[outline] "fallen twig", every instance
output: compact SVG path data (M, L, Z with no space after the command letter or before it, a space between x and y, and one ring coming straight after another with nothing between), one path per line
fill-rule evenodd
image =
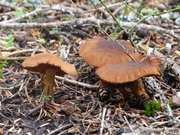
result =
M125 115L124 118L131 131L133 132L133 130L129 122L126 117Z
M2 56L3 59L7 57L8 57L19 54L26 53L34 51L34 49L22 49L24 50L19 50L11 52L6 52L8 51L4 52L6 51L1 52ZM37 52L44 52L47 50L42 49L38 49Z
M73 8L62 6L58 5L54 5L52 6L40 6L36 8L37 9L33 11L25 14L19 17L14 18L6 21L3 21L3 23L10 23L22 20L23 19L31 16L32 15L36 15L41 12L43 11L52 10L56 10L64 12L68 12L72 15L74 15L74 12L77 12L77 10ZM0 23L2 23L1 21Z
M0 2L0 6L13 9L20 10L22 9L17 6L8 2L3 3L5 2Z
M104 125L105 116L107 109L107 107L104 107L103 110L102 115L101 126L100 131L100 135L103 135Z
M46 135L51 135L56 133L57 132L61 132L72 127L74 125L70 124L66 124L68 125L61 126L61 125L56 129L52 131L48 134Z
M28 111L30 112L27 114L32 115L35 113L39 112L40 110L44 105L45 104L39 104L38 106Z
M95 17L91 17L89 18L80 18L74 19L67 21L54 22L46 23L11 23L1 22L0 24L0 28L10 28L17 29L21 28L25 29L32 28L51 28L64 27L68 26L68 27L72 26L76 27L77 26L83 26L85 24L96 24L97 26L104 25L115 25L115 22L112 20L104 20L96 19ZM157 32L161 34L165 34L170 35L174 37L180 41L180 36L178 35L172 30L165 29L158 26L153 25L149 25L141 23L136 27L139 29L144 29ZM122 22L120 23L122 27L130 28L137 24L134 22Z
M68 79L64 77L59 76L55 76L56 79L69 83L76 85L77 85L89 88L94 89L98 88L100 86L94 85L92 85L80 82L73 80Z

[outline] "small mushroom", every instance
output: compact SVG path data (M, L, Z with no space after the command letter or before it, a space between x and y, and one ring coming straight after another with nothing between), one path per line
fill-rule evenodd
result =
M82 45L80 46L79 50L79 54L83 59L86 62L90 65L96 67L100 67L104 65L121 63L122 62L132 61L132 58L129 56L128 55L122 47L123 45L125 48L132 57L136 60L142 59L143 57L140 53L136 52L134 47L133 46L132 47L130 42L124 40L120 40L119 43L122 45L120 45L116 42L106 40L98 37L99 38L94 38L87 41Z
M101 80L103 85L113 87L120 88L120 89L128 87L132 90L133 94L137 97L140 97L144 95L144 97L149 98L148 94L145 91L141 84L138 80L139 79L143 77L152 76L160 76L160 74L159 70L161 66L161 60L156 56L149 56L149 57L141 61L142 60L131 61L118 64L112 64L103 66L97 69L95 73ZM104 81L104 85L103 83Z
M53 91L54 81L55 75L59 75L61 76L67 74L73 75L77 75L77 72L73 64L70 64L60 59L59 55L55 54L47 53L40 53L32 56L23 61L22 66L24 68L30 71L39 72L39 73L44 76L41 78L43 89L43 95L52 95Z

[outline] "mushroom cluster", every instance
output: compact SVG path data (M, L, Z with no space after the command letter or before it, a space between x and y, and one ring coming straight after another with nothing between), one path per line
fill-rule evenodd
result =
M55 75L59 75L61 76L66 74L73 75L77 75L77 72L73 64L70 64L60 59L59 55L58 54L44 53L40 53L32 56L23 61L22 66L24 68L30 71L36 72L40 73L41 77L41 81L43 89L43 95L48 96L48 95L52 95L53 91L53 90Z
M122 40L115 42L109 41L102 38L95 38L87 41L83 44L81 45L79 49L79 53L83 60L90 65L96 67L97 69L95 73L100 79L100 85L112 89L117 89L123 94L125 98L129 98L129 90L138 98L142 97L149 100L149 96L146 92L139 80L140 78L148 76L159 76L160 74L159 70L161 66L161 60L156 56L151 56L147 58L146 58L136 51L134 47L132 47L130 42ZM102 98L101 98L101 100L107 100ZM106 95L105 97L110 97Z

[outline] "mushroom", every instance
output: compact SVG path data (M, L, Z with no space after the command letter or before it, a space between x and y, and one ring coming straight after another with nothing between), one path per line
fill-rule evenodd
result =
M119 89L121 92L122 90L125 95L125 97L127 93L125 92L126 88L129 88L137 98L142 97L142 96L148 99L149 97L149 96L144 89L138 79L149 76L160 76L160 72L159 72L161 65L161 60L156 56L153 55L146 58L147 59L132 61L116 64L111 64L100 67L96 70L96 74L101 80L101 84L105 86L106 87L115 87Z
M43 95L52 95L53 91L54 81L55 75L59 75L61 76L67 74L73 75L77 75L77 72L73 64L70 64L60 59L59 55L55 54L47 53L40 53L32 56L23 61L22 66L24 68L30 71L39 72L39 73L44 76L41 78L43 90Z
M99 38L94 38L87 41L79 47L79 54L83 59L86 62L90 65L96 67L100 67L104 65L121 63L122 62L132 61L132 58L129 56L128 55L122 47L123 46L128 51L129 55L130 55L136 60L142 59L143 57L140 53L136 52L135 53L135 49L133 46L132 47L130 42L123 40L121 40L117 42L110 41L97 37ZM121 44L120 46L118 43L118 42Z

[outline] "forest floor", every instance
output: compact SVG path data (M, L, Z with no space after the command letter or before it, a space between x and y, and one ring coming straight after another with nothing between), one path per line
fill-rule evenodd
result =
M51 135L55 134L64 135L87 135L91 134L116 135L128 135L132 134L151 135L175 135L180 134L180 35L180 1L162 0L147 2L131 1L127 3L120 1L112 2L106 0L104 3L118 20L122 20L121 24L122 28L119 27L101 3L94 3L99 10L96 10L91 2L84 0L63 0L47 0L47 3L24 3L19 1L14 3L0 2L0 77L0 134L8 135L12 135L16 134L21 135L39 135L46 134ZM146 90L153 99L161 103L161 110L156 110L152 116L145 115L145 111L136 105L137 101L134 97L128 101L123 100L113 103L106 103L99 101L97 94L98 83L99 79L94 73L94 68L86 63L78 54L78 50L81 44L94 37L102 37L109 40L111 38L128 40L130 37L137 50L143 49L139 46L146 48L143 55L147 55L150 53L154 53L162 59L162 65L161 76L156 78L154 84L156 88L148 85L148 78L143 78L142 82ZM42 91L41 82L39 74L27 71L21 65L25 59L37 53L44 52L59 53L64 51L67 56L66 61L75 65L78 72L79 76L75 77L67 75L63 77L56 76L55 83L54 92L50 101L43 104L40 103L40 98ZM125 34L121 34L123 29L129 30L136 24L138 24L129 35ZM137 23L141 18L145 18L141 22Z

